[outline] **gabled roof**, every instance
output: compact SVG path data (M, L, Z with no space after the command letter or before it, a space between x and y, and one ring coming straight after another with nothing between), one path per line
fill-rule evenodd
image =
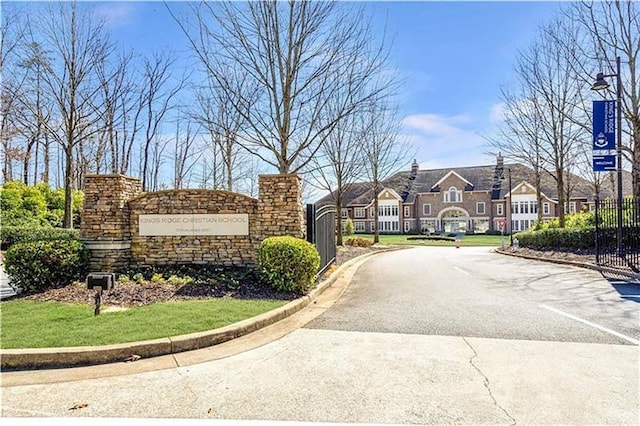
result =
M535 188L535 173L533 169L519 163L503 164L494 165L476 166L400 172L395 174L381 183L381 187L392 189L401 197L403 203L413 203L417 194L439 192L438 186L445 178L454 174L458 176L474 191L490 191L492 200L503 199L509 193L509 183L508 176L511 175L512 189L523 182ZM372 184L367 182L349 184L343 196L343 207L356 206L366 206L373 200L375 195ZM593 200L595 196L594 187L592 183L576 175L568 173L564 180L571 185L571 199ZM556 182L552 175L546 172L542 172L541 179L541 191L550 200L557 200ZM600 193L600 198L616 196L615 178L604 180L601 186ZM627 194L631 193L631 176L629 172L623 171L623 193ZM335 202L331 193L319 200L317 204L326 204Z
M440 186L441 183L451 176L454 175L456 176L466 184L471 186L473 189L474 185L455 171L451 170L432 186L432 190Z

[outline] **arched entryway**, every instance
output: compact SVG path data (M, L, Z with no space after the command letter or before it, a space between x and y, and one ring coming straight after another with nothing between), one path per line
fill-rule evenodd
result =
M469 215L464 209L456 208L451 208L442 211L440 217L441 226L443 231L449 233L456 233L460 232L463 233L467 232L468 227L469 223Z

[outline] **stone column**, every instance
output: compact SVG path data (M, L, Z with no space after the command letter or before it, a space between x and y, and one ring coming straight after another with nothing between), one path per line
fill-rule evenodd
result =
M111 271L127 267L130 259L131 237L129 225L129 213L128 200L142 193L141 180L121 175L87 175L84 180L84 202L80 230L82 239L90 252L90 271Z
M303 239L305 235L305 216L302 204L300 177L296 174L284 174L280 175L259 175L259 196L257 214L259 222L259 228L258 232L261 241L265 237L287 235Z

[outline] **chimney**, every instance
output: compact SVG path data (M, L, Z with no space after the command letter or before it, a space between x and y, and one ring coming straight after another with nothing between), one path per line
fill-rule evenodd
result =
M413 164L412 162L411 171L411 175L415 176L417 173L419 169L419 165L416 160L415 158Z
M499 169L503 169L504 167L504 159L501 154L502 153L498 153L497 160L497 168Z

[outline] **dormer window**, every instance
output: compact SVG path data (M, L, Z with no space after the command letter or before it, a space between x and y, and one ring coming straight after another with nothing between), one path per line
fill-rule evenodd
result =
M451 187L450 187L448 191L444 193L444 202L450 202L448 203L458 202L462 202L462 191L457 190L457 188L453 186Z

